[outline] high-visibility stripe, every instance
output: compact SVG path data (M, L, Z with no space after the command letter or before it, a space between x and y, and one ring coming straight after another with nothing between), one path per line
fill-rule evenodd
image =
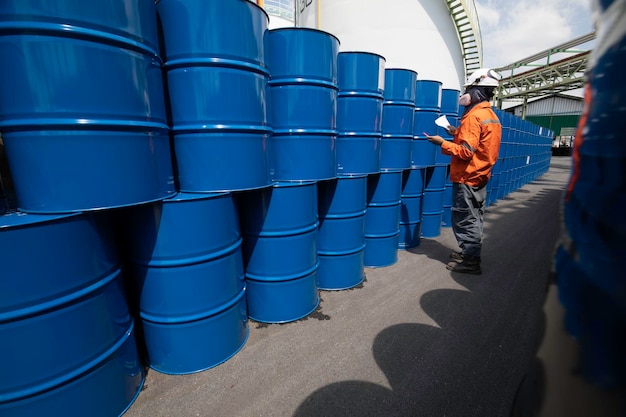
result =
M498 124L501 122L497 119L486 119L482 121L483 126L485 124L491 124L493 123Z
M476 152L476 149L472 147L466 142L462 142L462 146L466 147L468 149L472 152Z

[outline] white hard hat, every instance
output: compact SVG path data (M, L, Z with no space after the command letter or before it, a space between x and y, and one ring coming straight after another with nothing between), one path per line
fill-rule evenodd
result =
M499 73L489 68L480 68L469 75L465 84L464 83L464 87L473 86L478 86L497 87L502 77Z

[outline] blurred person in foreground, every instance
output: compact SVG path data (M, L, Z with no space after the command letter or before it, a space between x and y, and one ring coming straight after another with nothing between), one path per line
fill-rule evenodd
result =
M445 130L454 137L452 141L446 141L441 136L424 134L430 142L440 147L443 154L452 156L450 167L450 179L453 183L452 228L461 251L450 253L451 261L446 267L449 271L481 275L481 257L483 226L483 211L487 190L486 186L491 174L491 170L498 158L502 129L499 119L491 108L490 102L502 76L490 68L481 68L470 75L464 86L465 90L459 99L459 104L465 107L458 127L450 126Z

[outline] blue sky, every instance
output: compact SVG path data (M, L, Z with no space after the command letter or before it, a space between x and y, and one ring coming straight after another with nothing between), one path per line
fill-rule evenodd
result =
M480 22L483 45L483 66L488 67L499 67L504 66L585 34L593 31L592 8L592 0L475 0Z

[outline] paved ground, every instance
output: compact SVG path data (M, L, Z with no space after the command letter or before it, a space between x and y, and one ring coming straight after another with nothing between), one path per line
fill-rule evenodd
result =
M388 416L507 417L511 415L527 415L551 403L545 398L552 388L545 380L546 367L537 355L549 322L553 331L560 332L559 322L547 321L544 310L553 250L560 230L559 204L569 174L570 158L553 158L550 172L487 208L483 260L483 274L479 276L455 274L445 270L449 252L457 249L451 230L444 228L437 239L423 239L420 246L409 251L400 251L398 262L390 267L366 270L366 281L359 287L346 291L322 292L320 307L306 319L282 325L250 322L250 337L242 350L227 362L208 371L186 376L170 376L149 370L144 389L124 417L215 417L283 417ZM527 381L521 395L515 400L521 381ZM533 378L524 378L530 369L535 371ZM551 303L559 307L553 294Z

